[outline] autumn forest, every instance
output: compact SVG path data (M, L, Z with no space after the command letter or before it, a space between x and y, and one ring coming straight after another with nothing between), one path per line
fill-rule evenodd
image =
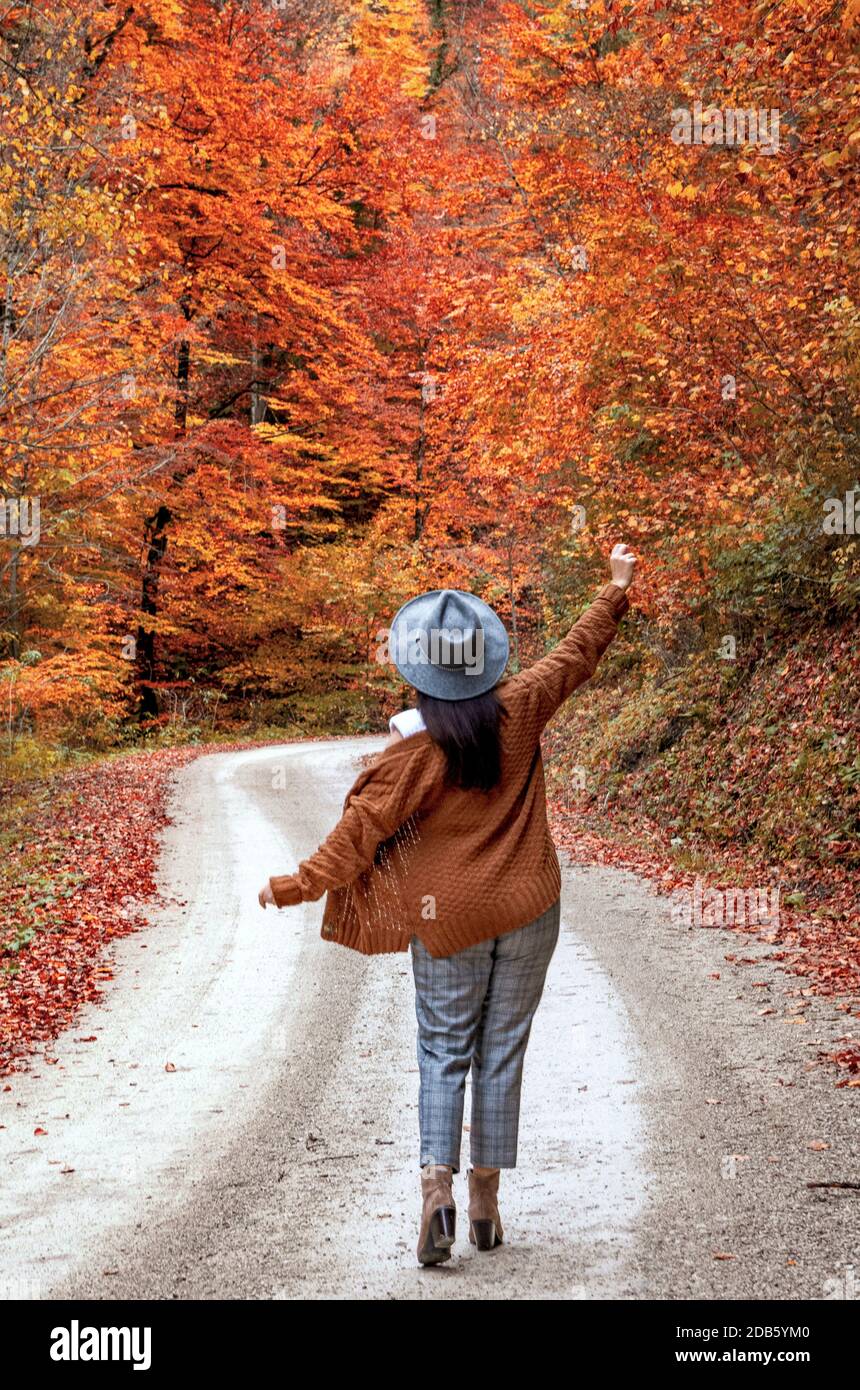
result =
M49 839L43 791L52 779L203 743L379 732L407 696L379 649L392 614L414 592L447 585L477 592L505 618L515 668L548 650L604 581L610 547L624 539L640 556L634 607L598 678L549 733L546 762L561 837L584 849L612 825L618 848L664 877L777 865L788 903L804 916L787 950L814 937L826 979L855 977L860 563L860 257L857 222L860 145L860 3L856 0L679 0L119 0L46 1L0 8L0 448L0 705L3 781ZM23 900L38 901L30 864Z

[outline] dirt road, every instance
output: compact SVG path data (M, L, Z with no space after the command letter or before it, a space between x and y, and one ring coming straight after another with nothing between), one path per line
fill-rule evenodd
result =
M673 922L668 903L622 870L571 868L565 872L562 931L526 1059L519 1168L503 1175L502 1202L508 1242L490 1255L476 1255L465 1235L467 1132L455 1192L462 1211L454 1260L434 1270L418 1267L417 1068L409 954L364 958L319 938L321 903L263 914L255 894L268 873L290 871L334 825L359 756L381 745L363 738L206 756L178 772L162 861L162 886L171 901L153 913L153 928L116 943L116 975L105 1000L48 1050L61 1061L13 1078L0 1096L0 1294L6 1297L187 1298L820 1298L853 1296L860 1263L860 1192L847 1188L808 1188L807 1182L860 1181L856 1090L835 1089L833 1073L810 1064L847 1026L833 1004L812 1000L797 1014L796 981L768 962L766 946L719 930L688 929ZM754 965L728 964L727 952L757 959Z

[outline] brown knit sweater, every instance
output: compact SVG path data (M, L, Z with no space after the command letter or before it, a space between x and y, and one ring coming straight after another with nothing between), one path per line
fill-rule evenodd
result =
M292 875L271 877L270 884L278 907L327 896L321 935L366 954L408 950L411 935L417 935L432 956L443 957L531 922L551 905L560 894L560 866L548 828L540 738L546 723L574 689L590 678L630 604L625 592L612 583L603 587L588 609L556 648L525 671L501 682L496 688L505 712L501 722L501 781L490 793L443 786L445 756L426 730L386 748L356 779L346 798L342 818L317 851Z

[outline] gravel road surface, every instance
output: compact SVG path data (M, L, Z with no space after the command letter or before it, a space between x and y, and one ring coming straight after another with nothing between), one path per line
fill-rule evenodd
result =
M361 756L382 746L380 739L343 739L205 756L177 772L161 864L164 905L152 911L152 927L115 944L116 979L47 1054L0 1092L0 1294L7 1298L530 1299L850 1298L860 1293L860 1190L806 1184L860 1181L856 1089L835 1089L835 1073L813 1063L851 1024L832 1002L798 998L799 980L782 972L755 937L678 925L667 901L624 870L570 866L565 871L562 930L526 1058L519 1166L501 1178L507 1244L481 1256L469 1245L465 1218L468 1130L454 1190L462 1213L452 1262L426 1271L415 1262L419 1198L414 1000L409 954L365 958L320 938L321 903L262 913L255 894L269 873L290 871L333 827Z

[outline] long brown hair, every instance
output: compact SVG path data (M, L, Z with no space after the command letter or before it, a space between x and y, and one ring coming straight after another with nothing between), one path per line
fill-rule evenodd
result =
M500 723L505 711L494 689L483 694L462 700L441 699L418 692L418 706L428 732L446 754L446 783L466 790L475 789L488 792L496 786L501 776Z

